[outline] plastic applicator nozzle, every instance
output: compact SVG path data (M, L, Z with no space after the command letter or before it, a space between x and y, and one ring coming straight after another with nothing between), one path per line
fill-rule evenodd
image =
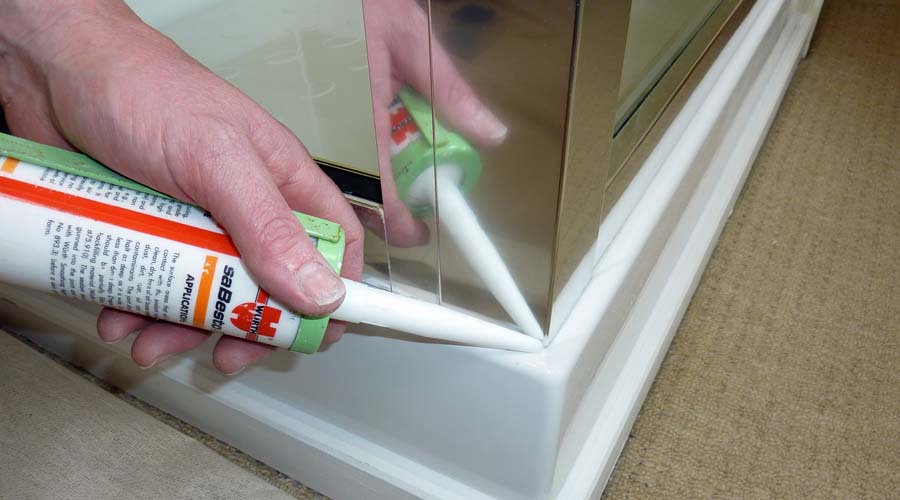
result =
M436 169L432 168L421 174L409 191L410 195L415 198L428 198L431 203L437 206L440 223L460 250L467 262L515 323L528 335L537 339L543 339L544 335L542 330L504 261L459 189L459 179L463 170L453 165L442 165ZM435 175L438 181L435 187Z
M510 317L526 334L539 339L543 338L542 330L503 260L463 195L471 192L482 172L482 162L479 153L460 135L446 129L435 119L430 104L420 95L411 89L403 88L389 108L393 125L390 144L392 168L398 195L416 216L432 213L436 205L440 223L460 250L466 260ZM436 190L435 175L440 177Z
M343 278L347 293L343 302L330 317L354 323L364 323L396 330L423 337L461 343L473 346L524 352L537 352L543 349L542 341L468 314L435 304L399 295Z

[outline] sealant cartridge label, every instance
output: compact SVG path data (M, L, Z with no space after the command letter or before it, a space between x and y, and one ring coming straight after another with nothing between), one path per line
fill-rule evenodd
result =
M64 296L281 347L291 347L304 319L271 299L251 278L230 238L202 209L162 197L4 157L0 157L0 260L0 280Z

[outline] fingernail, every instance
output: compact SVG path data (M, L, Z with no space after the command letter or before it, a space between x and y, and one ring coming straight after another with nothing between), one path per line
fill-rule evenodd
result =
M491 141L496 144L503 142L508 134L508 127L499 120L491 111L484 107L482 107L475 116L473 120L473 124L479 131L483 135Z
M107 341L101 337L101 341L105 343L106 344L114 344L119 342L124 339L136 334L140 332L140 329L131 332L124 336L117 339Z
M230 377L238 374L245 370L246 366L246 365L241 367L235 371L231 372L221 372L225 375Z
M147 369L151 368L160 363L172 357L176 353L168 353L159 356L153 360L150 364L146 365L142 365L138 364L141 369Z
M343 284L336 274L329 268L318 262L314 261L303 265L299 271L298 275L301 292L311 301L320 306L325 306L333 304L342 298L346 292Z

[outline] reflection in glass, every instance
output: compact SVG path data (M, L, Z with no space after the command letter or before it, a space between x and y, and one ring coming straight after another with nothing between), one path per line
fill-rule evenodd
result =
M421 95L425 102L431 102L431 69L429 47L430 30L427 5L413 0L363 0L366 40L370 70L371 88L383 210L383 226L377 227L367 226L376 236L385 240L389 254L389 273L392 290L425 300L440 302L440 280L438 256L438 239L435 235L436 218L433 211L419 211L414 214L401 198L405 180L415 176L395 177L392 165L392 155L413 142L417 143L415 156L428 158L434 156L430 131L423 131L417 138L415 127L401 123L403 116L398 114L397 99L401 89L409 88Z
M343 190L348 193L360 219L368 230L366 246L366 273L380 287L416 291L421 298L439 301L437 239L433 237L434 213L413 216L399 199L391 170L390 153L391 120L388 110L399 89L410 85L430 100L429 24L426 8L412 0L270 0L262 3L233 0L127 0L131 7L146 21L170 37L196 59L244 91L293 131Z
M631 9L616 119L617 130L621 127L684 49L722 0L680 0L676 2L667 2L656 0L632 0Z
M354 200L359 218L367 228L366 273L382 287L424 299L457 305L499 319L512 320L538 336L548 311L576 3L570 2L455 1L377 0L273 0L265 2L230 0L130 0L130 4L145 20L175 40L184 50L244 91L288 126L320 161L342 168L341 179L328 172L346 192L369 200ZM352 184L361 178L375 186L377 196L369 196ZM431 167L436 164L451 167L458 175L440 175ZM442 229L437 225L443 195L447 218ZM420 181L415 196L408 195L416 182Z
M372 125L372 106L362 12L358 1L348 0L269 0L261 3L236 0L127 0L128 4L147 22L171 38L196 59L241 89L291 129L316 158L377 176L376 148Z
M467 1L431 0L434 41L432 53L436 119L463 136L477 148L483 161L483 174L465 197L535 314L540 325L546 325L556 236L556 220L564 143L576 2L548 2L537 0ZM475 270L470 255L442 229L440 253L443 301L506 321L511 318L483 282L490 271Z

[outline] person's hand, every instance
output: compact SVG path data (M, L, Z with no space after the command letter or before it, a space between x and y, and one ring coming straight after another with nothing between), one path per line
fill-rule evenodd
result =
M13 134L45 144L84 151L124 175L184 201L204 207L227 230L255 278L277 300L303 314L324 315L334 310L343 299L344 287L315 249L290 209L338 222L346 230L347 244L343 275L358 280L362 265L362 229L350 206L335 185L322 173L297 137L246 96L199 64L168 39L140 21L123 2L108 0L0 0L0 99ZM202 331L108 309L98 319L98 333L104 341L114 342L140 330L132 348L132 359L141 366L151 366L166 357L196 347L207 338ZM213 355L214 364L223 373L234 373L271 351L265 345L225 336L216 344ZM325 337L332 342L340 336L341 325L334 324Z
M382 219L369 221L363 217L363 222L376 233L386 238L390 245L405 247L420 245L429 241L428 229L422 221L414 217L398 197L393 175L389 150L391 124L388 107L403 85L409 85L432 102L438 119L449 128L464 135L477 146L485 147L496 146L506 138L508 129L481 101L470 85L461 76L447 53L435 39L429 44L429 22L426 14L415 0L363 0L363 7L380 171L384 213L384 230L387 234L381 234ZM432 71L434 81L432 94Z

